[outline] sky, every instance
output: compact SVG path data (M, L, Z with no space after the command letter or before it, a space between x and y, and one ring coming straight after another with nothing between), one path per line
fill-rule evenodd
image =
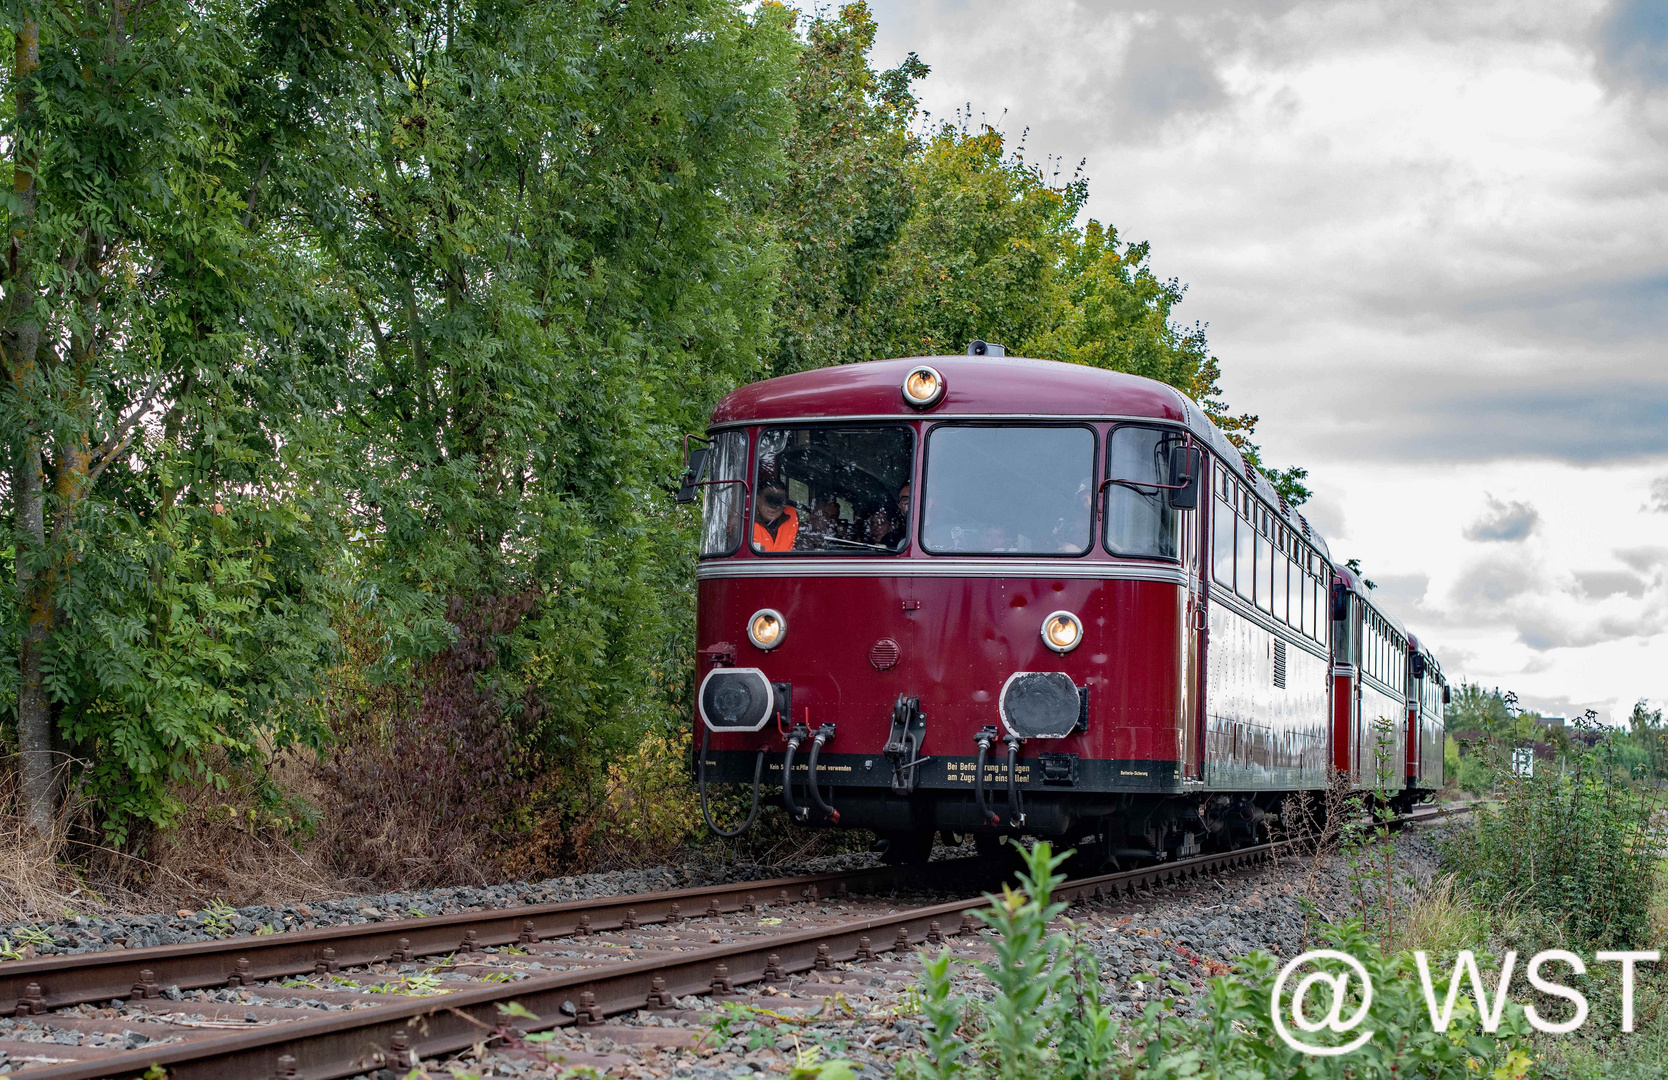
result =
M913 50L933 69L917 91L933 118L953 119L958 108L1005 131L1031 161L1081 162L1091 190L1087 211L1130 241L1150 241L1155 272L1188 285L1178 316L1206 324L1229 406L1261 416L1256 438L1273 466L1305 465L1316 496L1303 510L1327 537L1336 559L1359 558L1380 602L1432 648L1449 676L1516 692L1525 708L1622 722L1638 698L1668 705L1668 0L1168 0L1164 3L997 0L870 0L880 31L872 61L889 68Z

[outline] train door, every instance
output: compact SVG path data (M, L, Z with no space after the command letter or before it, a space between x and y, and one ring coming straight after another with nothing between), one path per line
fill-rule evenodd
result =
M1211 487L1201 477L1200 484L1204 494L1199 500L1199 509L1181 512L1181 558L1186 579L1180 647L1180 669L1182 680L1178 738L1180 771L1183 779L1198 780L1202 773L1204 711L1202 701L1205 682L1204 645L1206 614L1203 575L1207 560L1204 556L1207 509L1215 501L1210 498Z
M1333 679L1333 769L1355 780L1359 779L1359 759L1357 737L1360 696L1359 664L1360 660L1361 606L1341 578L1335 578L1331 595Z

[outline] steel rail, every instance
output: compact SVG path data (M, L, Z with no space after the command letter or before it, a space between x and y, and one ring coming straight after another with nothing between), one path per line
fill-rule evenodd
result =
M55 1008L116 999L157 997L163 985L188 990L234 986L297 975L322 973L389 960L405 961L508 944L748 910L756 904L781 903L876 885L910 883L925 866L864 869L606 897L260 935L248 935L173 945L50 956L0 963L0 1015L38 1015ZM935 878L948 869L971 869L972 858L932 864Z
M727 995L744 983L783 980L793 974L933 943L980 928L973 913L988 906L982 896L684 953L570 972L265 1027L235 1034L122 1052L92 1060L29 1069L20 1074L36 1080L142 1080L147 1071L159 1065L172 1080L201 1080L229 1076L283 1080L331 1080L381 1069L411 1068L427 1059L462 1050L507 1027L502 1007L512 1000L539 1019L514 1021L514 1028L526 1032L601 1022L605 1016L645 1008L671 1008L675 999L696 994ZM1294 840L1281 841L1070 881L1055 889L1054 898L1069 901L1120 897L1155 885L1197 878L1222 869L1265 862ZM1413 824L1468 811L1468 806L1387 819L1388 824Z

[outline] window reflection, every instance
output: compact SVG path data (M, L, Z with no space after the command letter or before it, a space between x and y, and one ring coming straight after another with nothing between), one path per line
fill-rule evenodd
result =
M977 426L941 425L928 435L922 538L927 550L940 553L1071 555L1086 553L1091 543L1091 510L1093 499L1094 435L1088 428L1049 426Z

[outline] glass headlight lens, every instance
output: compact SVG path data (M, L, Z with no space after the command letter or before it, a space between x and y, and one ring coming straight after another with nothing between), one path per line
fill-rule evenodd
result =
M1061 653L1069 652L1081 643L1083 636L1082 624L1074 614L1064 611L1058 611L1051 614L1044 620L1041 633L1045 644L1054 651Z
M919 408L928 407L938 402L943 396L945 389L944 379L937 370L929 366L923 365L911 370L905 377L902 388L904 398L912 406Z
M773 609L763 609L752 615L748 625L748 635L753 644L761 649L768 650L778 646L786 636L786 622L782 615Z

